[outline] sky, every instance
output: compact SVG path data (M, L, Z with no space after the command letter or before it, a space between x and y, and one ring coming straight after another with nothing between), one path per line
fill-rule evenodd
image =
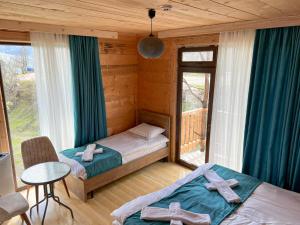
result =
M28 60L29 67L33 67L33 50L31 46L29 45L8 45L0 44L0 55L13 56L17 56L19 55L22 48L26 48L26 49L28 56L29 62Z

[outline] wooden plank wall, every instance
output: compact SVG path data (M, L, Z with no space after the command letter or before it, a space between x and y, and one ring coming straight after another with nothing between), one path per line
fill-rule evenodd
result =
M137 85L138 79L137 62L138 64L137 55L137 37L134 35L130 35L120 34L118 40L108 39L100 39L99 45L100 47L100 60L102 68L103 80L106 106L108 133L110 135L122 132L135 125L137 104Z
M3 104L1 91L0 94L0 153L3 152L9 152L9 145L7 132L6 125L4 109Z
M177 78L177 56L178 48L192 46L205 46L218 44L219 34L213 34L211 35L205 35L194 37L172 38L164 39L165 47L165 53L158 59L145 59L140 56L138 58L138 109L144 109L167 114L171 116L171 150L170 157L172 161L175 161L175 143L176 121L176 112Z

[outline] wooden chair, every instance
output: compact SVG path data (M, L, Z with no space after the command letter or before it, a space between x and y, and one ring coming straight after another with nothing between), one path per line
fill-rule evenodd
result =
M25 169L34 165L45 162L50 162L59 161L58 157L52 144L49 138L44 136L40 136L42 137L36 137L22 142L21 146L21 150L23 161L24 167ZM39 187L35 185L36 202L40 201L39 200ZM66 191L67 194L70 198L70 196L67 185L65 179L62 180L62 181ZM31 187L28 187L27 192L27 197L28 199L29 188ZM38 205L37 207L37 212L38 210Z
M28 203L23 197L20 193L11 193L4 196L0 197L0 224L4 223L3 222L8 220L15 216L20 215L22 219L27 225L31 225L30 221L27 216L25 212L29 209L29 205Z

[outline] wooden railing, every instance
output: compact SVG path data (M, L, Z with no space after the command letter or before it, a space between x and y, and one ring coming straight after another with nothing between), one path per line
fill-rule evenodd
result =
M208 109L206 108L200 108L191 111L187 111L182 113L181 124L181 154L184 153L192 151L198 148L200 148L201 152L205 150L206 136L207 117Z

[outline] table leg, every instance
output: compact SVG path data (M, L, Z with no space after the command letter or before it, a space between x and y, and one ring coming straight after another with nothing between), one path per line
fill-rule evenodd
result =
M48 193L47 184L42 185L44 186L44 194L46 199L46 203L44 212L42 220L42 225L44 224L44 222L47 210L48 205L48 201L49 197L51 197Z
M48 185L46 184L43 185L44 193L44 199L38 202L30 208L30 218L32 214L32 210L34 207L38 207L39 204L45 201L46 201L45 207L43 215L42 222L41 224L43 225L45 220L46 214L47 211L49 198L51 198L60 205L66 208L70 211L73 220L74 218L74 217L72 209L66 205L61 202L59 197L57 196L55 196L54 189L54 183L50 183L49 185L49 189L48 190Z
M30 208L30 218L32 214L32 210L33 208L38 206L38 205L46 200L46 197L34 205Z
M69 210L73 219L74 219L74 217L72 209L66 205L62 203L57 196L55 196L54 192L53 183L51 183L50 185L49 183L50 189L50 195L53 199L54 201L61 205ZM58 200L56 199L58 198Z
M60 199L58 196L54 196L54 197L59 203L60 204L61 204Z
M36 203L40 202L39 201L39 186L37 185L35 185L35 191ZM37 209L37 213L39 213L39 206L37 203L36 207Z

